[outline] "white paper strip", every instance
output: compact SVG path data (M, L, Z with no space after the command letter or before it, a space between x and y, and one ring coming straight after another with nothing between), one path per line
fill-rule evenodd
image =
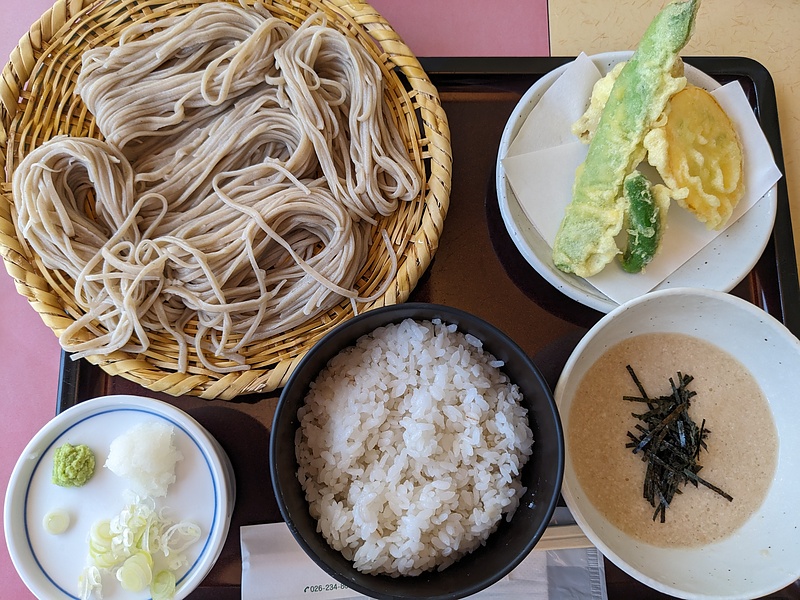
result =
M243 567L241 589L241 600L295 600L305 598L316 600L336 600L362 598L366 597L344 586L326 573L308 557L290 533L284 522L240 527L240 533ZM503 599L524 597L531 600L548 600L547 551L533 551L507 576L486 590L472 596L477 600Z

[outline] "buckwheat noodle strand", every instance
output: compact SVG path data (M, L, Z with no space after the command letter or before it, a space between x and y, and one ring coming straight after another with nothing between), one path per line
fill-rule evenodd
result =
M242 352L250 344L290 330L348 297L354 304L379 297L393 278L398 265L387 232L380 232L392 260L388 278L369 298L360 297L353 287L367 257L377 217L391 214L401 201L414 200L421 191L421 178L384 103L381 71L361 45L327 26L324 15L313 15L297 29L261 9L211 1L183 14L127 28L116 47L99 47L85 52L76 90L93 115L104 140L59 136L30 151L13 172L17 224L26 242L49 269L61 271L74 281L74 299L80 310L59 341L74 357L149 350L156 332L167 333L179 349L172 368L186 373L192 349L204 368L221 374L250 368ZM166 357L175 352L158 341L157 353Z

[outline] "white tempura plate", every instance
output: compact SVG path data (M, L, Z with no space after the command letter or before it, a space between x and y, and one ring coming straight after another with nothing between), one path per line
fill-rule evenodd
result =
M28 588L39 598L58 599L78 598L80 575L87 561L89 530L96 521L116 516L125 505L123 494L129 486L126 481L103 466L112 441L138 423L155 420L173 425L175 446L184 455L175 468L176 481L170 485L166 497L157 499L156 507L165 507L165 515L174 521L188 520L201 527L201 538L187 549L188 564L176 573L177 582L176 599L184 598L201 583L217 559L227 536L235 498L233 472L226 454L213 437L190 416L169 404L153 399L119 395L102 397L80 403L59 414L38 432L24 450L12 473L6 495L4 518L6 540L13 563ZM88 445L96 455L95 475L82 487L64 488L51 483L53 454L65 442ZM137 594L125 592L111 575L103 575L103 600L150 598L148 590ZM48 533L42 523L46 514L55 509L66 510L71 520L69 528L59 536Z
M547 73L529 88L517 104L506 125L501 138L496 165L496 185L499 209L506 228L517 249L529 264L548 282L567 296L605 314L619 305L581 277L563 272L556 268L552 259L552 249L528 218L514 193L506 175L502 161L526 118L542 96L568 67L569 62ZM654 290L682 287L693 287L728 292L744 279L756 264L768 243L774 224L777 207L777 186L775 186L749 210L721 234L654 288ZM589 57L604 76L617 64L632 57L631 50L598 54ZM689 83L713 92L720 85L715 79L686 63L685 74Z

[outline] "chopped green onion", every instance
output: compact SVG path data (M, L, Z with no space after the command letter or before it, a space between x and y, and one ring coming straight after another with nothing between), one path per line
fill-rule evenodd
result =
M88 600L96 590L98 592L98 596L102 599L101 586L101 574L99 569L94 566L89 566L84 569L79 578L79 596L81 600Z
M116 577L120 581L121 587L127 591L138 592L143 590L150 585L153 576L152 571L152 557L146 552L140 551L126 559L120 568L116 571Z
M154 578L150 588L150 592L153 600L169 600L174 596L176 585L176 579L174 573L168 570L162 570L157 573Z
M174 573L188 562L184 551L199 539L201 534L200 527L193 523L184 521L174 523L157 510L153 499L134 497L116 517L98 521L92 526L89 536L89 565L81 576L81 599L88 599L94 593L101 597L100 572L104 570L114 573L122 588L128 591L139 592L151 586L151 594L155 600L167 600L174 596L176 586ZM158 573L154 577L153 570L157 559L160 566Z
M70 516L67 511L60 509L55 509L46 514L43 520L43 526L46 531L51 534L56 535L60 534L66 531L70 524Z

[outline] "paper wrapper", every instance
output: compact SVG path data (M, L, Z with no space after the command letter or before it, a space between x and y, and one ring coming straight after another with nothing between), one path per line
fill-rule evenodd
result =
M528 115L502 161L510 185L525 214L545 241L552 247L566 206L571 200L575 169L584 161L588 148L571 133L571 126L581 116L588 106L593 84L603 76L590 58L582 53L548 89ZM744 170L745 194L725 226L717 230L709 230L689 213L674 202L668 213L666 229L657 255L642 273L627 274L615 260L598 274L587 279L598 290L619 304L650 291L666 279L688 260L725 231L760 200L780 180L781 174L776 165L768 142L739 83L732 82L711 92L735 125L744 149ZM646 172L653 182L661 182L654 170Z
M243 565L241 592L241 600L294 600L300 598L319 600L353 600L367 597L345 586L327 574L309 558L296 542L284 522L241 527L240 533ZM522 598L529 600L572 597L588 600L607 600L602 554L595 547L547 551L533 551L510 573L492 586L470 597L476 600L508 600Z

